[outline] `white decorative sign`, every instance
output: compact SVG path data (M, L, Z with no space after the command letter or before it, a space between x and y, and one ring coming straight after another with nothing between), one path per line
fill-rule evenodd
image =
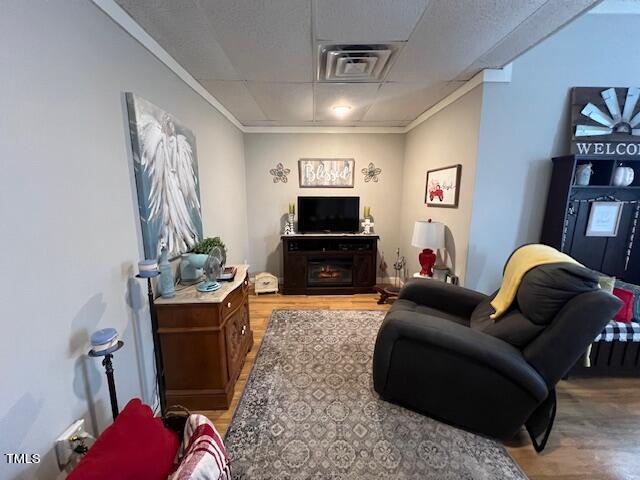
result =
M299 183L301 188L320 188L324 187L339 188L354 188L354 159L300 159L298 163L299 167Z
M593 202L591 208L590 214L587 227L586 236L591 237L613 237L617 236L618 229L622 212L623 202Z

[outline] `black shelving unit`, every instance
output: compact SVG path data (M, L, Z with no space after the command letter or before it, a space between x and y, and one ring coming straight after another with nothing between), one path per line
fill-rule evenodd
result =
M553 168L542 233L541 242L552 246L570 255L586 266L631 283L640 284L640 201L640 159L617 159L610 156L588 156L573 155L553 158ZM594 201L615 201L624 202L617 235L613 237L599 237L585 236L591 208ZM633 183L627 187L613 185L615 170L620 165L633 168L635 173ZM576 168L580 165L591 163L593 171L589 186L575 185Z

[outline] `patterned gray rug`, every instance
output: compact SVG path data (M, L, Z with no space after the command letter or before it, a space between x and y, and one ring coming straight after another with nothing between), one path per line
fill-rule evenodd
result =
M395 478L400 479L521 479L526 477L499 443L449 426L379 399L372 386L371 367L375 338L385 313L374 311L283 311L273 313L246 387L225 438L230 457L234 479L251 480L323 479L340 480Z

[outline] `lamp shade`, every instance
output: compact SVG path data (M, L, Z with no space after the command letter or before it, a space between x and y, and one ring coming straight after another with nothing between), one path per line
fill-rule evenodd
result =
M113 328L106 328L97 331L92 334L90 338L91 346L91 356L104 356L117 350L121 347L117 331Z
M445 231L444 224L436 222L426 221L415 221L411 245L420 248L441 249L445 247Z

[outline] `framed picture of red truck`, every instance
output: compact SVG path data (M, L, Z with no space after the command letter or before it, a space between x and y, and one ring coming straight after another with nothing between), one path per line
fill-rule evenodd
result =
M438 207L457 208L459 199L459 187L461 175L461 165L460 164L427 171L425 197L425 203L429 206Z

